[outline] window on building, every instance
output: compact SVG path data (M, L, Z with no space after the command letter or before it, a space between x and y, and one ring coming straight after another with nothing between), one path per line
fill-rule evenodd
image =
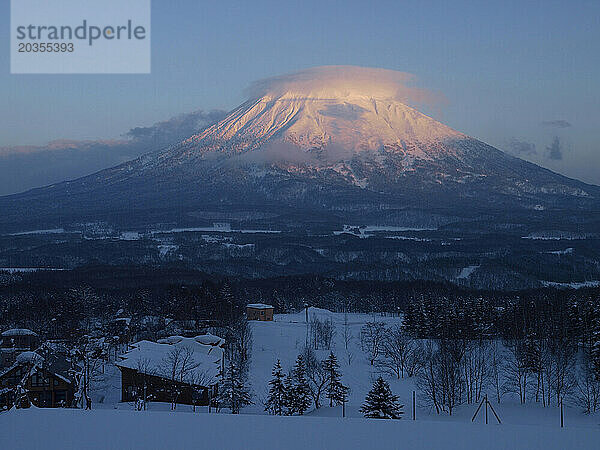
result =
M66 404L67 398L67 392L64 390L59 390L55 391L55 403L65 402Z
M48 377L44 377L41 373L37 372L32 375L31 380L31 385L34 386L48 386L50 385L50 381Z

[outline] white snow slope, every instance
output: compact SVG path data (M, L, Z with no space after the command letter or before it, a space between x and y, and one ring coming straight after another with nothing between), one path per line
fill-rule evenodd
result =
M471 138L439 122L407 105L411 100L420 100L419 89L406 86L406 74L393 71L346 66L328 66L315 68L270 80L263 80L264 85L253 91L250 99L232 111L222 120L203 131L156 155L140 158L141 170L158 165L164 168L185 165L191 160L212 161L222 155L237 156L236 163L269 163L282 164L291 171L298 164L313 167L330 167L345 173L349 169L338 165L359 156L374 163L381 162L388 156L401 159L405 167L409 167L417 160L435 161L443 158L464 159L467 151L455 145L446 145L450 142L467 141ZM354 180L355 184L365 184L364 180Z
M332 418L258 416L254 415L190 414L104 410L87 411L62 409L56 410L31 409L0 414L0 448L13 450L58 449L98 450L121 449L183 449L190 448L263 450L278 449L401 449L424 450L441 449L454 450L470 448L495 450L506 449L576 449L581 450L598 448L600 430L569 428L532 427L513 425L507 426L401 420L392 421Z
M389 70L342 66L326 66L312 69L263 81L263 86L256 89L258 95L231 112L226 118L202 132L188 139L187 143L198 142L225 141L246 142L251 146L264 142L273 138L299 145L303 149L334 144L353 151L376 150L386 145L399 146L410 143L442 142L447 139L460 139L468 137L406 105L415 89L406 86L405 74ZM428 158L426 154L420 153L413 155Z

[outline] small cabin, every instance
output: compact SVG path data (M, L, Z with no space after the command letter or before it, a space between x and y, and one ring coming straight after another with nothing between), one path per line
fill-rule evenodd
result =
M274 307L271 305L259 303L254 304L247 304L246 315L248 320L268 321L272 321L273 317Z

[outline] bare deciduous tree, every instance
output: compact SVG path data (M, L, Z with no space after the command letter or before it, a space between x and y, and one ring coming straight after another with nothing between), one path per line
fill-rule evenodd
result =
M147 410L148 394L148 390L150 382L150 377L155 374L155 368L150 358L143 358L137 361L136 368L138 375L139 384L136 388L136 394L137 398L136 405L136 410Z
M528 386L529 388L528 379L529 371L524 361L525 359L525 348L522 340L516 340L507 344L507 356L505 370L505 381L503 384L503 390L506 392L510 392L517 393L522 404L526 402Z
M107 347L102 339L94 339L86 335L79 339L72 351L73 363L71 370L77 388L74 398L75 407L81 405L82 408L91 409L91 400L90 393L92 382L102 373L101 369L107 357Z
M399 379L403 378L408 365L408 361L412 356L415 347L413 338L406 334L400 326L396 325L386 333L383 343L383 358L377 363L381 368L391 373Z
M334 322L330 319L320 320L316 317L313 317L310 322L310 340L312 348L316 350L321 349L325 349L330 350L336 332Z
M584 409L584 412L588 414L596 412L600 409L600 378L596 376L595 365L591 358L589 350L585 350L580 367L577 374L576 383L573 396L574 399L577 404Z
M383 344L386 332L386 328L384 322L369 322L363 326L361 330L361 345L363 350L367 355L371 365L373 365L383 350Z
M302 353L305 366L305 376L306 376L313 400L317 409L321 407L321 397L327 384L328 374L323 368L322 363L316 357L314 351L307 346Z
M161 364L163 371L168 374L170 382L171 406L172 410L176 409L177 404L177 400L181 392L182 383L192 384L194 373L199 365L194 361L192 348L176 346L172 349L164 359Z
M350 345L350 344L353 339L353 337L352 333L350 329L350 325L347 311L345 309L344 313L343 332L343 336L345 348L347 352Z

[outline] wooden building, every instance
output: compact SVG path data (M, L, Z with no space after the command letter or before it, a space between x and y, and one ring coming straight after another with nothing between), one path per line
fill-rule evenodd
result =
M248 303L246 311L246 316L248 320L269 321L273 321L273 313L274 309L271 305L259 303L249 304Z
M126 402L144 401L163 402L201 406L209 404L210 399L216 397L218 390L218 378L223 362L225 340L217 336L208 334L189 338L178 336L173 336L154 342L144 340L133 344L128 352L120 356L120 360L116 363L121 372L121 401Z
M39 407L70 407L75 393L74 384L69 375L70 364L65 358L55 357L50 360L46 360L35 352L26 351L20 354L14 364L0 373L0 409L10 409L17 401L19 407L28 407L32 405ZM20 385L24 387L20 392L16 386Z
M146 399L147 401L183 404L189 405L204 406L209 405L209 400L215 397L218 392L218 386L216 380L212 383L195 383L191 377L188 382L173 381L165 376L148 374L144 370L136 369L132 369L120 366L121 374L121 388L122 386L121 399L122 402L134 402L140 399ZM203 386L203 384L210 384L210 386Z

